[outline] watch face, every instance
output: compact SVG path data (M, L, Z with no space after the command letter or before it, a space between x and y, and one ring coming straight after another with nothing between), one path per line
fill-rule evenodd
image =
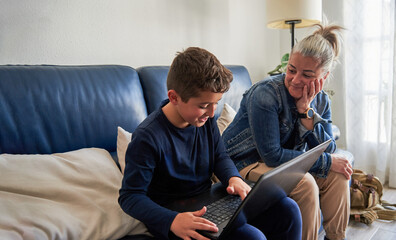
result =
M314 112L312 108L311 108L309 109L308 109L307 113L307 117L310 118L312 118L314 116Z

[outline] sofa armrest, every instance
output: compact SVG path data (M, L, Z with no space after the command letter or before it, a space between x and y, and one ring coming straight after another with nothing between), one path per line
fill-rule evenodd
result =
M345 150L338 148L337 149L335 153L343 155L350 163L353 167L354 163L354 157L352 153L346 150ZM335 140L338 140L340 136L340 130L336 125L332 125L333 136Z
M332 127L332 129L334 140L338 140L340 136L341 132L340 134L340 129L337 127L338 126L333 124Z

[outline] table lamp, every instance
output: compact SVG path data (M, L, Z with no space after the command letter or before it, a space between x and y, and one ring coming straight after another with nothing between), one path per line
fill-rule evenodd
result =
M267 20L267 27L281 29L290 28L291 36L291 46L293 49L294 43L294 28L301 28L311 26L317 23L320 23L322 19L322 0L267 0L266 10Z

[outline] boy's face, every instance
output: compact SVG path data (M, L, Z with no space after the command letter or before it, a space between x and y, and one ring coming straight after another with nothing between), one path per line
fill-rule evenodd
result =
M186 102L182 102L180 97L177 105L178 113L180 117L184 127L191 125L198 127L203 126L208 119L213 117L218 103L222 97L223 93L216 93L209 91L202 91L198 97L191 98Z

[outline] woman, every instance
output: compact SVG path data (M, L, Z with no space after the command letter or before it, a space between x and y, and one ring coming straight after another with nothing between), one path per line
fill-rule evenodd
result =
M290 160L308 150L329 139L333 139L331 144L316 162L290 195L298 204L302 213L303 225L303 234L302 239L317 239L320 226L320 206L323 214L323 223L327 239L344 239L349 217L349 186L348 181L352 173L352 167L346 158L334 153L336 145L332 135L330 100L326 93L322 91L324 83L328 78L339 51L338 33L342 28L338 26L326 26L318 25L318 30L295 45L291 52L286 74L272 76L254 85L245 93L239 110L233 121L222 135L228 152L243 176L254 181L254 173L261 173Z

